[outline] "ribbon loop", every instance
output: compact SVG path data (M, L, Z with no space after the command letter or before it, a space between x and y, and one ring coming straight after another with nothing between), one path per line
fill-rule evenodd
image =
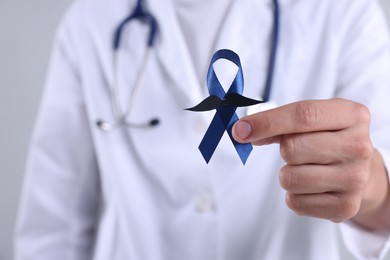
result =
M216 51L211 60L207 77L207 83L210 96L194 107L186 110L198 112L216 109L216 113L199 146L199 150L208 164L225 131L226 130L244 166L253 148L250 143L242 144L235 141L232 135L232 128L235 122L239 119L236 113L237 106L238 107L250 106L264 102L255 100L242 96L244 87L244 81L241 63L239 57L235 52L225 49ZM227 92L225 92L216 75L213 65L218 59L225 59L234 63L238 68L237 73Z

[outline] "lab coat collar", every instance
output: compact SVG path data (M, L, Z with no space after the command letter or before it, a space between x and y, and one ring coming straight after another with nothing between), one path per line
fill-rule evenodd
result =
M199 81L196 75L189 51L179 25L173 4L171 1L150 1L149 8L157 20L158 24L158 35L155 49L157 58L164 68L166 72L170 77L174 85L169 88L175 89L181 97L185 98L186 102L186 105L192 106L195 102L200 100L203 98L202 89L203 86Z
M220 34L216 42L215 50L222 49L228 49L232 50L238 54L240 58L243 70L245 82L244 95L259 99L265 85L265 79L268 68L272 23L273 14L272 13L272 4L270 0L257 1L247 0L234 0L221 28ZM227 79L231 78L231 70L224 69L219 71L218 75L220 79Z

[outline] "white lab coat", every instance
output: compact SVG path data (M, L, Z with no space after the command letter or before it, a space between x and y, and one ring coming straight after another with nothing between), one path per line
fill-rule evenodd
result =
M199 83L190 59L190 53L179 27L171 1L149 0L149 7L159 23L159 32L156 45L149 62L143 87L134 103L129 120L141 123L157 116L162 121L158 126L145 129L123 128L110 132L101 131L95 124L98 119L114 121L108 87L113 78L111 63L113 31L134 5L134 0L79 0L73 4L59 28L36 129L33 136L16 235L16 259L173 260L338 259L337 225L328 221L297 216L285 206L283 190L279 187L278 172L283 163L280 158L278 145L255 147L246 165L242 165L229 138L225 135L207 166L197 148L214 113L195 113L182 110L198 103L208 95L205 82ZM390 112L388 100L390 96L390 50L384 19L377 2L372 0L338 1L281 0L281 21L280 44L271 99L279 105L301 100L342 97L366 104L372 112L372 141L380 151L386 163L390 166ZM237 0L228 15L216 42L215 49L228 48L238 53L242 61L245 81L244 95L256 99L262 91L267 70L272 13L269 0ZM145 50L146 30L140 25L130 25L125 34L118 64L121 103L125 103L135 79ZM347 223L341 225L344 241L358 258L374 258L384 254L390 232L369 233ZM228 81L232 70L219 70L220 81ZM237 113L241 118L246 110L240 108Z

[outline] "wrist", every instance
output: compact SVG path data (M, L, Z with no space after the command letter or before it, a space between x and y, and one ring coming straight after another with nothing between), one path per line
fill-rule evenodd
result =
M361 206L359 212L352 220L364 228L371 230L374 230L386 228L390 228L390 196L389 181L386 169L382 158L378 151L375 149L371 159L370 172L370 176L366 187L363 193Z

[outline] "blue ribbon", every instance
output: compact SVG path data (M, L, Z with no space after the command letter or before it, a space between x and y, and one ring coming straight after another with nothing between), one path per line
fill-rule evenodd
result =
M226 130L244 166L253 148L250 143L242 144L235 141L232 135L232 128L235 122L239 120L236 111L237 107L247 106L262 103L262 101L253 100L242 96L243 93L244 83L242 68L239 57L234 51L224 49L222 50L218 50L212 57L207 76L207 83L210 96L197 106L187 110L196 111L205 111L213 109L216 109L216 113L199 146L199 150L208 164L225 131ZM234 63L238 68L238 72L226 94L218 79L214 70L213 65L218 59L226 59Z

